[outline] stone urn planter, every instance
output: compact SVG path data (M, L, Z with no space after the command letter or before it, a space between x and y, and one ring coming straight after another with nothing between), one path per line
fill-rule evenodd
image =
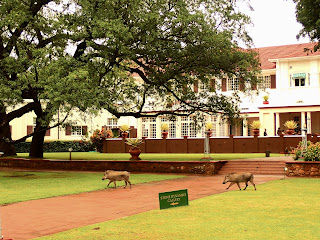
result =
M296 131L293 129L287 129L286 132L288 135L294 135L292 134Z
M253 129L253 132L254 136L258 136L259 134L259 129Z
M169 133L165 131L163 132L162 133L162 138L165 139L167 138L168 134Z
M131 150L130 148L129 152L131 155L130 161L131 160L141 160L141 158L139 156L141 152L141 149L138 147L131 147Z
M128 136L128 132L122 132L121 134L122 138L126 139Z
M131 160L141 160L141 158L139 156L141 152L141 149L139 147L143 142L142 143L142 139L138 139L138 138L135 139L131 138L127 138L129 139L126 139L126 145L127 143L131 147L129 151L129 152L131 155L130 161Z

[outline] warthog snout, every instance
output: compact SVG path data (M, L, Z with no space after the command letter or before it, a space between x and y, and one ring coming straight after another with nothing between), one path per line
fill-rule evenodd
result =
M240 190L241 190L239 182L244 182L246 183L246 187L242 190L246 190L249 181L254 187L256 191L255 183L254 185L253 178L253 174L249 173L240 173L238 174L227 174L224 179L223 184L227 184L225 183L230 182L230 184L228 188L226 189L229 189L232 185L236 183Z

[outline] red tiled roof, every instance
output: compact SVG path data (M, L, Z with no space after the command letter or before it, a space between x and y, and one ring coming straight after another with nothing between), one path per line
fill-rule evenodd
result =
M320 51L314 52L316 53L309 51L305 51L306 47L308 49L312 49L313 51L313 48L316 43L305 43L301 44L288 45L269 47L257 48L253 50L259 51L258 52L260 56L261 66L262 69L275 69L275 63L270 62L269 59L293 58L296 57L313 56L320 55Z

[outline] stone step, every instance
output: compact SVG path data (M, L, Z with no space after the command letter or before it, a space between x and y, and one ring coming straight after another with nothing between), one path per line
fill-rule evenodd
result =
M243 160L245 161L230 161L225 164L221 169L218 174L224 175L228 173L250 172L254 174L267 175L282 175L284 172L285 163L282 161L247 161Z

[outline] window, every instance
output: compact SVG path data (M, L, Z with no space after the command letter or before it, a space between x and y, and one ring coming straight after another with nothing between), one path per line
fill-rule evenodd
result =
M301 87L306 86L311 84L309 83L307 83L307 74L305 73L294 73L296 74L291 74L291 86L294 87Z
M189 124L185 122L181 123L181 135L182 137L190 135L188 133L189 128L188 130L188 126Z
M146 124L142 124L142 137L148 137L148 127L147 129Z
M172 123L170 123L169 126L169 138L176 138L176 123L174 122Z
M79 136L88 134L87 133L87 126L67 126L66 129L66 133L64 134L68 135Z
M156 124L150 124L150 138L156 138Z
M305 86L305 78L295 78L294 81L294 86L297 87L301 86Z
M240 90L240 83L239 78L228 78L227 87L227 91L235 91Z
M271 76L269 75L265 75L267 76L259 76L258 79L259 83L257 85L257 89L259 90L263 90L269 88L271 88Z
M107 122L106 129L109 130L113 129L118 127L118 119L116 118L107 118Z
M145 117L143 118L142 119L142 137L156 138L156 118L152 117L153 118Z
M199 81L198 88L199 92L208 92L209 90L208 84L206 83L202 83L204 82Z
M82 132L82 127L80 126L72 126L71 131L71 135L83 135Z

